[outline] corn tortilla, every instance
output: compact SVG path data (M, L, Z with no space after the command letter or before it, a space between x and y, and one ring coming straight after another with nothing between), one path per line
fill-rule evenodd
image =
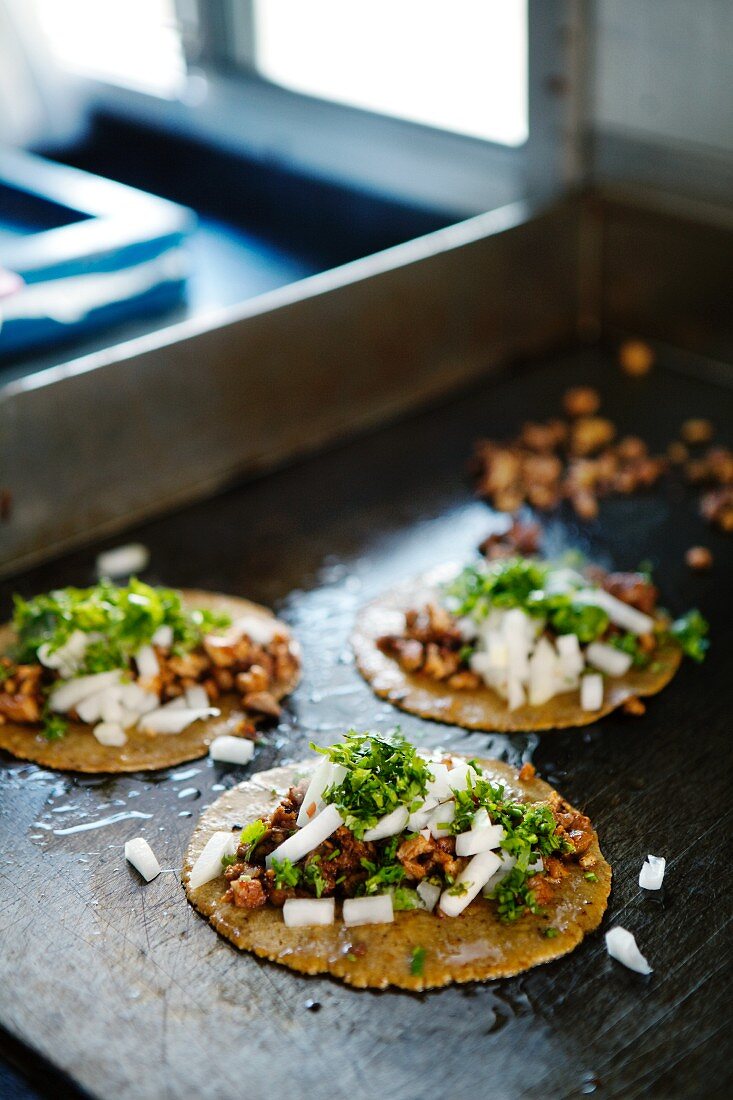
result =
M120 747L101 745L94 736L90 725L72 721L64 737L49 742L39 730L32 726L10 722L0 724L0 747L16 756L53 769L89 773L119 773L161 769L201 757L207 753L210 742L218 735L233 732L232 727L244 716L239 698L233 694L222 696L216 705L222 711L219 717L195 722L179 734L147 734L135 729L127 730L127 743ZM273 614L262 606L240 598L194 590L184 590L181 594L186 607L222 611L235 619L250 615L271 619ZM272 693L278 700L291 693L300 678L297 672L288 683L274 685ZM0 652L7 652L15 637L11 625L0 626ZM298 652L297 643L291 640L291 646ZM284 624L279 624L285 633L290 633Z
M341 920L339 904L334 926L287 928L280 910L269 905L252 911L221 901L228 884L223 875L191 891L188 884L191 868L213 831L240 828L274 808L288 787L309 773L312 764L282 767L258 774L222 795L201 817L184 857L182 880L189 900L217 931L237 947L306 975L329 974L355 987L383 989L389 987L418 991L458 983L508 977L571 952L602 920L611 886L611 868L601 854L595 833L588 855L595 857L596 881L588 881L578 863L567 863L568 874L558 886L556 895L542 917L526 914L511 924L499 920L493 903L479 897L457 918L442 918L424 911L396 912L394 923L347 928ZM554 791L540 779L520 781L515 770L503 762L481 760L486 778L504 783L511 798L544 802ZM412 974L411 963L416 947L425 951L422 974ZM557 931L551 938L544 934L550 926ZM466 758L451 754L455 762Z
M622 677L606 679L603 704L599 710L590 712L581 709L579 691L562 693L540 706L526 706L510 711L504 699L489 686L468 690L457 690L419 673L407 673L398 662L378 649L377 640L386 634L399 633L403 628L405 610L422 605L432 579L430 574L396 587L361 609L351 638L358 668L377 695L404 710L422 717L470 729L510 733L540 731L588 725L613 711L631 697L654 695L663 689L676 673L681 660L681 651L675 644L664 644L657 649L652 664L646 669L631 669Z

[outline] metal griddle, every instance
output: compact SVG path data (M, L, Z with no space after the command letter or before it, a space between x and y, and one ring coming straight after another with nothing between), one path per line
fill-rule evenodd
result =
M472 735L400 714L374 698L353 667L347 639L356 607L394 581L441 560L466 556L497 520L489 508L473 499L462 471L475 435L510 433L523 419L555 414L564 387L584 381L598 386L621 431L640 434L661 448L687 415L709 416L723 431L733 423L733 390L660 366L642 381L622 377L610 352L583 350L492 379L445 405L129 533L152 549L150 581L223 590L273 605L291 622L304 647L305 679L249 770L200 761L151 776L73 778L3 757L0 781L0 1014L3 1052L28 1075L37 1094L149 1098L202 1096L366 1098L597 1096L730 1096L731 1070L725 1042L730 1000L722 956L731 895L729 747L733 676L731 672L731 541L702 524L693 494L676 480L647 495L605 501L599 522L583 529L567 514L547 522L547 541L552 552L577 545L605 563L631 569L646 558L655 562L665 601L675 612L697 604L712 621L713 649L703 668L688 663L640 721L614 715L585 730L521 736ZM605 929L618 922L634 932L655 973L644 979L608 959L600 931L566 958L510 980L425 994L356 992L328 979L306 979L232 949L186 904L176 872L196 817L217 795L254 770L301 758L310 740L333 742L347 726L389 728L397 723L419 743L535 763L540 773L591 814L615 874ZM3 616L15 589L29 595L52 586L92 582L95 547L2 583ZM166 871L147 886L123 860L123 842L140 833L149 839ZM662 894L646 895L637 888L638 869L648 852L668 857ZM684 550L694 542L711 546L716 565L709 575L692 576L683 563Z

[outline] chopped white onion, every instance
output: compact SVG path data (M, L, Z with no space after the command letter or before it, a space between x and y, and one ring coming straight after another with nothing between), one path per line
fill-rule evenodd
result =
M281 860L288 858L292 863L296 863L307 855L324 841L343 824L343 818L335 805L329 804L314 818L300 830L288 838L265 858L268 869L272 864L273 859Z
M112 685L111 686L96 692L82 700L75 709L81 721L91 725L99 720L113 721L119 721L122 712L121 697L121 685ZM115 715L112 703L116 703L118 713Z
M254 753L254 744L250 739L228 735L222 735L213 740L209 748L209 755L212 759L217 761L243 765L248 763L252 760Z
M233 832L217 831L210 837L205 846L193 865L189 879L189 888L195 889L223 874L222 860L223 856L235 856L238 844L238 834Z
M659 890L662 885L665 873L666 865L666 861L664 857L657 857L650 854L643 864L639 876L639 886L644 889L651 890Z
M510 675L507 681L507 704L510 711L520 708L525 704L526 698L524 688L521 682L516 676Z
M632 663L632 656L610 645L599 642L594 642L587 646L586 655L589 664L610 676L615 677L625 675Z
M453 767L448 771L447 782L449 789L448 795L453 791L464 791L471 785L476 776L475 770L467 763L463 762ZM471 780L469 784L469 776Z
M580 683L581 709L588 712L599 710L603 704L604 689L602 675L595 673L582 676Z
M157 877L161 870L159 863L148 843L144 838L139 837L126 842L124 848L124 854L127 861L131 863L147 882Z
M417 884L416 891L421 899L426 910L432 912L439 899L441 891L440 886L425 880Z
M612 623L635 635L641 635L653 632L654 626L654 619L628 604L618 599L602 589L591 589L578 591L575 596L576 601L597 606L606 611Z
M430 817L437 804L437 800L433 798L429 798L424 801L419 808L411 813L408 818L407 826L408 832L419 832L427 827Z
M428 766L433 779L428 781L426 788L426 803L432 799L436 801L450 797L451 791L448 780L449 770L446 764L435 762L428 762Z
M304 927L324 925L333 925L335 918L335 902L333 898L308 899L298 898L290 898L285 901L283 908L283 917L286 927Z
M478 636L478 628L473 619L467 616L456 619L456 625L464 642L472 642Z
M154 650L151 645L142 645L135 655L135 658L140 680L151 680L158 676L160 671L159 663Z
M123 707L128 711L143 714L159 708L160 702L157 693L146 691L136 681L120 685L120 697Z
M395 810L379 819L376 825L364 832L363 838L364 842L374 842L394 836L402 832L408 824L409 812L407 806L399 806Z
M309 823L324 807L322 796L327 788L341 783L346 773L344 765L333 765L328 757L322 756L313 772L295 823L301 828Z
M450 826L455 818L456 804L452 798L450 801L440 804L432 811L427 824L432 836L437 839L451 834Z
M355 926L367 924L391 923L394 919L392 896L388 894L345 899L343 903L343 918L345 926Z
M486 810L482 807L474 815L470 830L456 836L455 849L456 855L461 858L471 856L486 851L498 848L505 835L504 830L501 825L493 825Z
M171 626L167 624L162 624L155 632L152 637L151 641L153 645L165 649L170 649L173 643L173 630Z
M68 678L74 675L83 662L84 655L87 647L93 637L79 630L74 630L63 645L52 651L49 643L45 643L39 646L37 653L39 662L46 667L57 670L62 678Z
M502 635L497 631L492 631L486 635L487 653L491 666L497 669L503 670L507 669L509 661L509 653L507 644Z
M566 593L583 585L583 577L576 571L567 567L560 568L551 570L547 575L544 582L543 587L544 592L549 595L554 594Z
M199 708L190 708L183 706L170 707L165 706L150 712L140 719L139 727L142 731L155 734L178 734L195 722L205 718L219 715L220 711L216 708L211 707Z
M119 747L125 744L127 740L127 736L123 727L120 723L105 721L94 726L92 731L94 736L100 744L115 747Z
M520 608L514 608L507 611L503 620L503 635L507 648L509 677L523 681L527 679L529 674L529 665L528 661L533 629L528 616Z
M116 669L105 672L79 677L60 683L51 693L49 697L49 708L55 712L66 713L76 708L79 703L90 695L119 683L122 675L122 670Z
M227 637L239 638L246 634L257 646L265 646L270 643L277 634L282 632L282 628L277 619L271 616L246 615L234 621L227 631Z
M529 660L529 703L533 706L538 706L547 702L555 695L558 685L558 660L554 648L547 638L542 637L538 642Z
M632 933L617 925L605 934L606 947L609 955L630 969L642 974L651 974L652 970L644 956L640 952Z
M96 571L98 576L112 578L126 576L144 571L149 563L150 555L148 548L142 544L134 543L120 546L99 554L96 560Z
M211 704L207 693L205 689L202 685L195 685L186 689L185 694L185 702L187 706L194 709L205 708Z
M164 704L158 706L157 710L166 711L187 709L188 703L185 694L173 698ZM208 704L208 697L207 699L207 706Z
M456 878L455 883L441 894L440 901L440 909L446 916L455 917L459 915L474 898L501 866L501 859L497 854L491 851L485 851L474 856ZM450 893L457 888L465 887L465 893Z
M578 637L574 634L562 634L557 637L556 641L561 673L565 678L571 679L580 675L583 670L585 664Z
M497 855L500 857L501 865L497 871L492 875L483 888L483 897L489 897L494 890L509 874L516 864L516 857L512 856L508 853L503 851L497 851Z

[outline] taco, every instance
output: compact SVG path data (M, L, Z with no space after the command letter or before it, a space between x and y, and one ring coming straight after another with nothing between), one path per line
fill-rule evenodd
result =
M657 607L658 591L647 573L610 573L594 568L583 573L529 557L515 556L474 563L462 569L448 566L395 587L363 609L358 616L352 642L359 670L379 697L420 716L473 729L511 732L534 731L587 725L620 706L637 715L645 711L641 697L656 694L672 679L684 654L702 661L707 647L707 623L696 610L673 622Z
M261 773L224 794L203 814L185 856L182 878L189 900L222 935L241 948L305 974L328 973L356 987L426 989L446 984L510 976L569 952L602 921L612 875L589 819L538 778L528 763L520 771L497 761L421 753L397 735L351 734L310 762Z
M280 715L279 700L294 689L299 677L299 651L287 628L265 608L245 600L212 593L155 588L134 579L124 588L105 580L89 589L67 588L26 600L16 597L13 622L0 629L0 749L51 768L84 772L123 772L163 768L205 755L212 739L223 733L255 739L257 722Z

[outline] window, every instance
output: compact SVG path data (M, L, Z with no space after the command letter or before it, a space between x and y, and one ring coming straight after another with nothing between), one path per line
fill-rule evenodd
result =
M565 67L562 1L547 0L531 5L527 0L31 0L62 65L81 75L87 103L237 151L252 161L265 160L293 171L381 193L463 217L510 202L525 193L535 149L543 148L541 186L547 191L561 174L546 156L562 131L561 106L552 100L552 78ZM529 111L530 68L533 106Z
M254 64L261 76L296 91L510 146L520 145L527 139L527 0L306 0L254 0Z
M38 19L52 52L61 66L78 74L165 96L174 96L181 90L186 71L174 0L34 0Z

